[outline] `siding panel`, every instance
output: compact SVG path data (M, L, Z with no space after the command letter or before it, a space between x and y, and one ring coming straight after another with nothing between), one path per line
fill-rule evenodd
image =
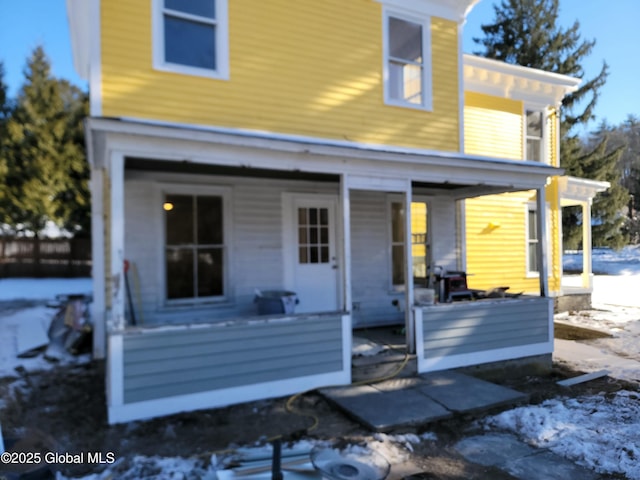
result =
M549 300L545 298L532 298L513 300L483 301L473 302L468 305L456 304L423 308L423 348L425 357L438 357L458 355L497 349L503 349L526 345L549 342Z
M337 315L302 318L274 323L231 325L220 325L171 331L161 330L126 334L123 339L124 359L124 402L129 403L182 395L324 373L343 370L342 335L342 317ZM247 343L247 337L260 337L264 340L258 349L254 343ZM208 347L209 353L198 354L204 344Z
M152 64L151 0L113 0L101 3L102 19L102 103L104 116L125 116L197 124L253 129L379 144L392 144L451 151L459 151L458 88L458 36L456 23L433 17L431 31L432 39L433 113L383 105L382 72L382 8L378 2L328 0L320 4L311 0L257 2L246 0L229 1L230 35L230 81L223 81L154 70Z

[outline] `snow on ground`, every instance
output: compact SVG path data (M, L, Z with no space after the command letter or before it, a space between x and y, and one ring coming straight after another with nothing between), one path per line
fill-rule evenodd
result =
M637 441L640 424L640 398L636 392L620 391L610 397L606 396L593 396L573 398L562 398L548 400L539 405L516 408L482 420L481 422L487 430L504 430L512 432L534 447L549 449L555 453L598 472L610 474L623 473L629 479L640 479L640 446Z
M43 305L35 305L36 301L45 302L55 300L56 295L82 293L91 293L91 279L86 278L72 279L41 279L26 278L22 279L0 279L0 377L11 376L17 376L17 367L22 367L29 371L48 369L62 361L72 363L89 360L86 356L64 358L55 363L45 360L41 354L31 358L17 358L19 354L48 343L48 329L52 319L57 312L57 308L50 308ZM33 301L34 306L24 306L14 301L27 300Z
M615 394L572 398L555 398L541 404L516 408L482 420L482 424L486 430L515 432L523 441L537 447L546 448L573 461L602 473L623 474L628 478L640 480L640 447L637 441L637 433L640 428L640 396L635 392L620 391ZM610 362L612 358L626 363L611 374L623 378L640 379L640 361L640 293L640 247L628 247L619 252L605 249L595 249L593 253L594 285L593 310L560 315L559 320L608 332L614 337L586 342L569 342L565 344L574 348L570 363L577 368L588 367L592 369L603 368L598 362ZM139 456L120 460L101 473L87 476L85 480L100 480L109 478L138 479L150 472L158 479L193 478L196 472L202 479L215 478L215 470L224 466L224 459L213 457L210 465L206 467L192 459ZM420 441L435 440L428 433L420 437L409 435L390 436L379 434L369 439L369 445L392 462L401 462L412 449L412 445ZM26 282L21 287L12 281L0 280L0 299L19 298L43 298L34 292L34 283ZM14 325L28 316L34 324L42 320L43 311L36 309L23 310L24 316L16 313L0 320L0 332L5 333L12 331L2 325ZM57 279L45 287L49 295L57 293L76 293L79 289L90 290L90 282L63 286ZM565 257L565 270L582 268L582 254L570 254ZM368 345L355 344L356 352L366 355ZM6 361L8 354L0 353L0 362ZM0 352L4 352L2 341L4 335L0 335ZM4 374L0 363L0 375Z
M51 300L55 299L56 295L65 294L91 294L92 288L92 282L90 278L44 278L40 279L32 278L11 278L9 279L0 279L0 301L23 300Z

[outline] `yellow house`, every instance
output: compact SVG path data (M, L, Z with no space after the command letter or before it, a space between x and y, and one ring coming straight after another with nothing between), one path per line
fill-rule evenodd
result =
M352 329L400 323L405 325L407 350L416 354L419 372L516 359L549 363L553 348L552 293L558 291L559 244L526 235L526 224L542 239L557 235L558 194L555 114L562 96L578 85L576 80L463 56L460 47L466 14L478 0L257 1L253 0L67 0L76 68L90 83L90 114L86 126L92 197L94 356L107 358L107 401L110 423L284 395L351 381ZM523 128L532 108L543 125L544 158L525 158L523 151L535 150L535 137ZM527 293L517 298L487 298L464 283L467 270L470 285L478 289L504 284ZM490 257L515 247L513 271L500 278ZM525 93L539 88L542 104L531 103ZM537 280L522 273L537 263ZM435 304L424 304L430 290L440 300ZM528 205L538 213L528 218Z

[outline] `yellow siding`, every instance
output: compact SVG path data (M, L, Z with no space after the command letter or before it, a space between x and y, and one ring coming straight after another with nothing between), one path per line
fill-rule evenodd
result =
M486 196L466 201L465 207L466 211L467 271L470 275L469 282L471 288L488 289L500 286L509 286L512 293L523 292L539 293L539 280L537 276L527 276L526 212L528 204L535 201L535 190L505 194ZM560 288L560 261L559 226L560 218L557 199L557 183L555 179L547 189L547 201L550 207L548 223L549 254L549 290L556 293Z
M432 19L433 112L384 105L382 83L382 8L380 3L369 0L326 0L320 3L312 0L229 1L230 37L230 81L224 81L157 71L152 68L151 0L103 0L102 6L102 103L104 116L126 116L167 121L252 129L379 144L391 144L450 151L459 151L458 88L458 32L456 23L436 18Z
M465 153L473 155L479 155L512 159L523 159L523 125L522 121L523 107L522 102L473 92L465 92L464 121L465 128L464 145Z

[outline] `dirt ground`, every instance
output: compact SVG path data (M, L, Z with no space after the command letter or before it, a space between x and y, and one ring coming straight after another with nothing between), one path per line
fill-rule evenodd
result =
M286 407L287 398L255 402L223 408L180 414L157 419L112 426L106 425L104 363L94 362L86 365L67 367L57 367L50 371L34 373L21 372L19 379L0 378L0 396L5 405L0 410L0 420L5 438L30 438L42 449L70 453L88 451L114 452L117 459L130 458L135 455L197 457L207 464L211 454L241 445L253 445L280 434L286 442L302 438L327 439L342 439L355 443L373 434L331 406L318 394L310 393L298 398L293 407L300 413L313 413L320 420L316 429L306 431L314 423L311 417L287 412ZM451 480L458 479L511 479L510 474L467 462L452 447L461 438L474 433L474 416L465 416L415 429L404 428L396 433L420 433L431 431L437 435L437 441L426 440L416 446L411 460L425 470L410 478ZM603 394L636 387L606 377L566 389L555 385L557 380L578 375L561 365L555 365L551 375L523 377L504 382L507 386L529 394L531 403L537 403L552 397L562 395ZM81 475L96 471L96 466L66 465L60 469L65 475Z

